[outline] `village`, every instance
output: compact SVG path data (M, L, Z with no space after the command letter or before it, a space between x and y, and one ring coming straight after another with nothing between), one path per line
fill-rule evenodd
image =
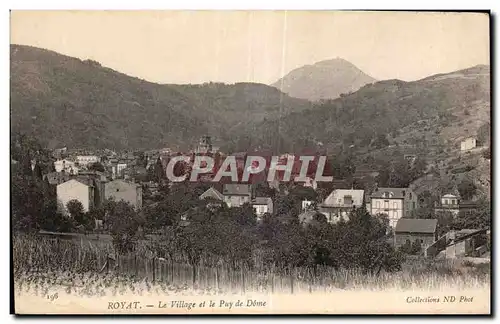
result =
M277 170L274 181L267 182L268 169L256 174L251 174L247 181L235 181L226 177L214 183L204 182L213 178L216 171L203 173L196 180L207 188L199 197L200 201L209 199L211 205L223 204L227 207L232 208L249 205L253 208L258 223L266 216L275 214L275 192L287 195L293 188L300 187L308 192L301 198L298 219L303 226L314 223L320 214L327 223L347 222L353 210L363 208L372 216L383 215L387 216L390 243L397 249L429 258L465 258L474 262L489 262L490 252L490 227L455 229L439 224L439 220L448 219L448 223L459 217L473 217L479 210L478 202L462 199L457 190L446 192L436 200L425 219L416 213L424 203L410 186L402 188L376 186L370 191L353 187L341 179L334 179L330 185L325 187L314 179L314 175L308 170L306 180L296 181L300 168L294 165L292 169L292 180L287 182L282 181L283 173ZM76 200L80 203L84 212L88 212L104 204L106 200L124 201L133 206L138 213L156 207L161 195L166 194L160 189L174 185L165 176L168 163L172 158L181 154L169 149L119 153L108 150L84 150L61 148L52 151L54 171L41 176L51 189L59 212L69 218L68 203ZM188 174L192 171L194 156L212 155L218 161L225 155L212 145L210 136L203 136L196 148L188 154L193 158L174 166L174 173ZM239 175L244 172L246 158L250 153L242 152L235 154ZM476 146L475 139L466 139L461 144L461 151L475 150ZM107 228L102 219L95 218L93 231L99 232ZM183 226L189 226L189 212L184 212L179 216ZM32 168L35 172L37 162L33 159ZM289 155L283 154L279 160L286 160ZM367 170L358 171L366 177Z

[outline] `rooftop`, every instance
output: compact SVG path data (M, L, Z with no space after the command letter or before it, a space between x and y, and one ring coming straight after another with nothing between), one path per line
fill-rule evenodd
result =
M405 197L405 193L411 190L408 188L379 188L374 192L372 193L371 197L374 198L385 198L402 199Z
M203 199L207 197L211 197L215 198L222 200L224 199L223 195L216 189L213 187L211 187L205 191L201 196L200 194L200 198Z
M272 200L272 199L268 197L255 197L252 201L252 205L266 205L273 201Z
M395 230L396 233L400 232L411 233L428 233L430 234L435 233L437 225L437 219L415 219L401 218L397 223Z
M247 184L225 184L223 190L223 194L226 195L240 195L247 196L251 195L251 186Z

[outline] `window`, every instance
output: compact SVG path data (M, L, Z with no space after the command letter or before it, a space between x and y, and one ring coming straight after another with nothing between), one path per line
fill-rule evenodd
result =
M402 194L404 198L406 192L405 192L403 189Z
M416 206L415 202L412 202L412 208L415 209L416 207Z
M387 209L389 208L389 201L385 200L387 201L384 201L384 208Z
M396 209L397 209L397 203L395 202L393 202L393 208Z

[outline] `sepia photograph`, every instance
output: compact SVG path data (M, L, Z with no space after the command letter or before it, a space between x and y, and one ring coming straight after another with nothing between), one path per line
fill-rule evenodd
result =
M133 315L280 315L491 314L491 173L491 139L490 12L279 10L11 10L10 15L10 266L13 310L18 315L122 314Z

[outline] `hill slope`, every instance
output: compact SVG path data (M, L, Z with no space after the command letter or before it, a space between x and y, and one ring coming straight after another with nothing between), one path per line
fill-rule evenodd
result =
M376 170L384 163L402 158L405 154L415 154L426 161L429 169L434 168L441 174L433 184L454 182L459 183L463 177L468 177L485 187L485 192L489 192L489 160L482 157L480 148L477 152L464 153L460 151L460 142L469 136L480 138L489 128L490 118L490 66L480 65L471 68L446 74L437 75L413 82L406 82L398 80L388 80L366 85L357 91L344 97L316 104L313 109L305 113L292 113L279 120L270 120L263 122L255 133L260 135L259 143L267 143L271 141L285 151L298 151L304 148L324 147L333 155L342 154L352 154L356 166L371 161ZM482 144L485 150L489 145L489 139ZM387 140L381 142L380 138Z
M11 122L13 131L20 130L34 134L48 146L64 145L81 147L142 148L177 146L181 149L191 148L203 134L210 134L217 140L224 142L230 138L230 129L243 120L249 125L263 120L266 115L270 118L310 108L309 102L283 95L273 87L260 84L241 84L229 85L212 83L201 85L162 85L149 82L120 73L89 60L84 61L35 47L11 45Z
M430 136L426 139L416 138L414 133L406 139L409 144L428 146L426 142L432 138L441 141L452 141L454 145L466 136L472 136L483 123L489 121L490 105L490 81L489 66L477 66L472 68L443 75L439 75L412 82L406 82L398 80L388 80L366 85L357 91L344 97L315 104L312 110L290 114L279 120L269 120L260 125L262 131L268 130L275 132L281 127L281 136L288 146L309 145L320 142L332 149L342 144L354 145L358 147L368 147L371 141L381 134L401 138L409 134L412 126L418 131ZM467 123L470 127L463 128L459 123ZM276 132L273 136L279 136Z
M338 98L342 94L353 92L365 85L376 81L375 79L366 74L351 63L341 58L318 62L313 65L307 65L293 70L272 85L293 97L307 99L313 101Z

